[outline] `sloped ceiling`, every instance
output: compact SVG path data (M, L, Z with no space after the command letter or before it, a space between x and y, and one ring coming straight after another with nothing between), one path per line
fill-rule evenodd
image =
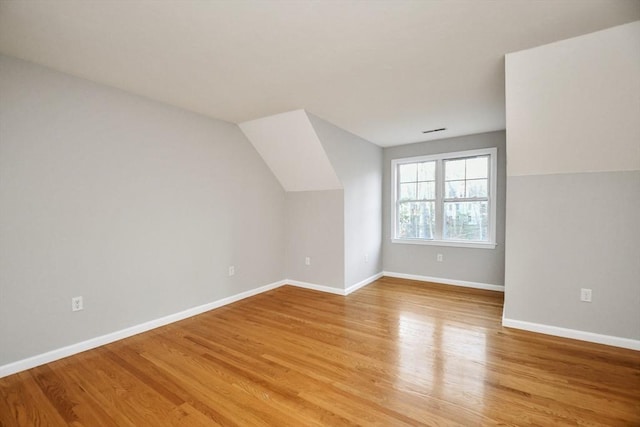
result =
M304 110L297 110L241 123L240 127L262 157L286 191L308 191L342 189L341 184L307 115Z
M640 0L470 0L448 1L419 0L373 1L267 1L263 0L225 1L178 0L168 1L0 0L0 52L216 118L238 123L302 108L372 142L385 146L501 129L505 126L504 91L504 54L517 51L640 19ZM424 135L423 130L446 127L446 132Z

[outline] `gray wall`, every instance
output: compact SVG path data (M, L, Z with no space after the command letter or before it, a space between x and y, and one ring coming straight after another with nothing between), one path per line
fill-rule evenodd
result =
M384 153L383 197L383 263L385 271L494 285L504 285L505 227L505 194L506 172L505 131L500 131L385 148ZM497 187L498 191L497 208L496 237L497 245L495 249L487 249L391 243L391 160L400 158L484 148L498 147L498 176ZM443 262L437 262L437 253L443 254Z
M0 55L0 365L5 364L206 303L282 279L284 275L285 197L283 189L236 125L214 120ZM71 296L83 295L85 311L71 313ZM236 276L228 277L228 265L236 266Z
M305 282L317 285L344 289L344 205L343 201L344 197L342 190L327 190L324 191L286 192L286 274L288 279ZM305 257L311 257L311 265L307 266L305 262Z
M328 156L330 161L344 188L344 219L345 287L347 288L381 272L382 266L381 229L382 211L381 191L382 185L382 149L367 141L315 116L309 114L309 118Z
M505 321L517 322L524 327L532 323L558 334L560 328L640 341L640 119L640 21L520 52L506 55L506 88L508 172L505 307ZM580 288L592 289L592 303L580 302Z
M508 177L508 218L507 291L504 317L620 337L640 339L640 215L640 171L629 171ZM579 301L580 287L593 289L593 303L583 303Z

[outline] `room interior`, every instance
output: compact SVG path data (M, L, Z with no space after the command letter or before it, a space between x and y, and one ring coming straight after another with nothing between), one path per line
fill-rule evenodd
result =
M272 338L274 347L292 345L287 334L313 327L341 343L369 322L389 321L389 310L405 307L394 323L399 331L392 342L362 345L371 353L424 345L428 329L411 306L412 298L435 313L450 311L454 317L437 317L465 338L455 348L469 357L461 366L488 365L489 343L477 341L480 328L516 354L531 344L530 369L546 357L541 348L554 349L568 366L575 355L614 366L610 384L574 360L584 387L575 399L587 398L586 388L600 390L594 401L613 405L579 417L574 406L555 407L553 387L536 397L534 410L518 420L520 404L498 398L491 412L461 411L465 397L424 396L415 390L429 380L430 370L415 368L415 384L396 378L394 387L417 394L376 402L373 412L339 404L344 389L321 395L308 391L270 405L242 399L220 412L193 405L180 409L188 425L354 425L490 424L499 420L518 425L579 422L627 425L640 422L640 347L640 0L449 2L145 2L17 1L0 1L0 413L0 424L17 425L33 414L10 402L41 394L21 383L30 374L37 383L47 370L64 371L88 394L103 393L82 380L99 356L124 365L144 354L169 370L159 339L173 333L205 340L207 326L223 335L225 328L247 335L247 351L260 351L260 334L250 327L254 315L271 334L281 328L284 336ZM397 242L394 237L392 162L397 159L496 148L495 240L492 248ZM294 376L281 387L306 387L348 370L358 371L359 353L330 375L317 363L304 381ZM144 423L145 418L118 418L94 408L86 413L70 410L58 422L111 420L115 425ZM274 353L258 369L284 376L298 357L290 351L291 362ZM518 399L535 399L506 376L498 381L502 388L519 391ZM457 384L474 399L492 394L475 390L461 375ZM189 401L159 380L152 385L174 400ZM299 341L310 353L324 351L306 336ZM228 352L211 339L208 357ZM361 376L377 386L376 375L366 370ZM512 403L511 419L496 409ZM379 318L366 306L379 303ZM321 409L307 413L305 403Z

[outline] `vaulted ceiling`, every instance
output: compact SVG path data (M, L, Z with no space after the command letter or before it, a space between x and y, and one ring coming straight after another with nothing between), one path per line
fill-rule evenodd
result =
M0 0L0 52L216 118L238 123L302 108L381 146L387 146L500 129L505 127L504 86L504 54L614 26L640 19L640 0L589 0L337 1L207 1L195 0L168 1ZM424 135L422 131L446 126L447 131Z

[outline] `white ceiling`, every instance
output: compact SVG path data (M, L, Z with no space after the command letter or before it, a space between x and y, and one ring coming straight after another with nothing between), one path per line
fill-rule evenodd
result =
M0 2L0 52L214 117L237 123L302 108L383 147L504 128L504 54L579 35L640 19L640 0L596 0L336 1L224 1L180 0L170 1L4 0ZM444 126L449 130L425 136L421 131Z
M246 122L240 123L240 128L264 160L281 184L285 191L310 191L342 189L343 187L305 111L300 109Z

